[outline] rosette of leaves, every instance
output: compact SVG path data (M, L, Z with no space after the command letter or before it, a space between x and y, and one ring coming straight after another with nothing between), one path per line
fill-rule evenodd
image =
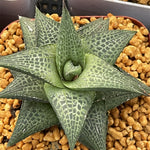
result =
M64 4L62 13L61 24L47 17L36 8L35 20L24 17L19 17L20 21L25 43L25 50L6 56L2 56L0 59L0 66L9 68L14 77L14 81L4 90L0 94L0 98L17 98L23 100L19 116L13 133L8 143L8 146L13 145L28 136L34 133L50 127L54 125L60 125L64 130L69 142L70 150L73 150L76 142L78 140L92 150L106 150L107 119L107 111L112 108L117 106L130 99L142 95L148 95L150 92L150 88L138 80L118 68L114 65L117 58L123 49L135 33L135 31L117 30L108 31L109 19L104 20L101 18L82 27L76 31L72 22L71 18L67 9Z

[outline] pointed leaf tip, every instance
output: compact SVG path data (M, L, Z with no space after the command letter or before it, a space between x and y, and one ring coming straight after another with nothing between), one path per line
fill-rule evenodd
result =
M38 11L40 11L38 7L36 6L35 5L35 9L36 13Z
M19 20L23 17L19 15L19 17L18 15Z
M65 0L62 0L63 9L64 8L66 8L66 4Z
M33 19L21 16L19 16L19 20L21 25L21 28L23 32L23 37L25 44L25 49L33 48L32 49L37 46L37 40L35 34L35 20L33 20Z
M23 101L18 119L13 133L7 145L7 146L11 146L22 140L32 134L40 131L55 125L59 124L58 118L57 118L55 113L52 108L51 105L44 103L36 102L32 101L30 102L26 100L24 101Z
M35 27L37 42L37 46L39 47L45 45L52 44L56 43L57 39L57 37L59 29L60 23L52 19L47 17L36 7L35 20Z
M27 50L23 51L2 57L1 56L0 62L0 66L6 67L10 69L17 70L21 72L29 74L32 76L37 77L43 80L45 80L45 82L48 82L52 84L54 83L55 86L59 87L63 87L62 83L57 72L55 64L55 56L54 52L55 50L55 46L53 45L49 45L51 46L46 46L44 47ZM48 49L50 50L47 50Z
M0 92L0 98L4 98L2 97L8 98L12 98L24 100L29 100L34 101L32 100L44 102L48 103L47 96L45 94L43 87L44 86L44 82L43 81L29 75L19 72L13 70L13 72L11 69L11 73L12 73L14 78L13 82L10 83L4 90Z
M63 70L65 65L68 60L71 60L74 65L75 66L82 65L80 66L84 67L84 53L83 46L82 46L80 38L77 32L74 27L74 25L71 19L71 17L67 9L68 8L63 8L62 15L61 23L60 25L58 38L56 50L56 61L57 69L61 78L65 78L63 76Z

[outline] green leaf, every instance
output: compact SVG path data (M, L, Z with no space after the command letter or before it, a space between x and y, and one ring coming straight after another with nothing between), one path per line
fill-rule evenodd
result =
M94 99L99 100L105 100L106 102L106 109L109 110L120 105L125 102L134 98L140 96L139 93L132 92L122 91L117 91L119 90L113 91L114 90L110 91L100 91L96 92L96 98ZM124 75L128 77L128 79L133 80L136 82L137 82L137 79L132 76L131 75L120 68L119 69L116 65L115 67L120 71L124 74Z
M51 83L56 86L61 87L63 87L62 82L61 84L60 78L57 72L55 62L55 46L51 45L51 46L40 47L35 49L23 51L6 56L0 57L0 66L6 67L10 69L17 70L24 72L42 79L46 81L47 82Z
M100 92L102 91L97 92L96 95L95 102L101 101L101 100L105 101L106 105L106 107L105 105L107 111L118 106L127 101L136 97L140 96L139 93L129 92L125 91L121 91L115 90L117 91L106 91Z
M100 18L96 20L87 24L86 24L78 29L77 31L80 36L80 38L85 39L89 37L87 36L89 36L98 32L98 33L102 33L108 30L109 28L109 19L103 20L103 18Z
M3 98L12 98L24 100L34 100L44 102L48 102L48 100L44 90L44 81L26 74L20 72L12 71L11 72L14 77L14 81L7 86L1 93L0 91L0 97Z
M109 30L111 31L101 32L103 33L92 34L84 39L87 41L87 44L91 50L92 51L88 51L88 52L97 56L104 60L113 65L115 64L116 60L124 48L129 42L130 40L136 32L135 31L119 30Z
M22 140L32 134L38 132L42 130L50 127L54 125L59 124L59 122L55 114L55 113L50 105L51 104L47 104L38 102L23 101L18 119L13 133L7 145L7 146L11 146Z
M75 29L66 6L64 6L63 9L61 23L60 28L57 45L56 52L56 62L58 71L62 79L63 77L63 68L65 64L68 60L71 60L74 65L74 66L81 65L83 68L84 66L84 52L81 43L81 41Z
M91 54L87 54L86 57L86 64L85 68L79 77L79 78L71 82L68 82L64 81L63 84L67 87L74 90L86 90L91 91L89 90L102 91L113 91L111 90L125 91L138 93L140 95L148 95L150 92L150 87L147 86L138 80L132 77L133 78L129 77L117 69L113 66L103 60L98 57Z
M32 48L37 46L37 40L35 34L35 20L34 20L30 18L19 16L19 20L21 25L21 28L23 32L23 37L25 44L25 48L28 49Z
M107 113L106 109L105 108L105 101L98 101L100 102L95 102L92 106L88 113L87 117L82 130L81 129L81 134L79 140L82 143L92 150L106 150L106 144L107 126L107 120L108 118L106 113Z
M37 7L36 6L35 22L36 30L36 34L38 42L38 46L44 46L42 45L52 44L56 43L57 39L57 36L59 31L60 23L59 23L52 19L47 17L42 13L41 13Z
M82 70L82 67L80 65L76 66L74 66L71 60L70 60L66 62L64 68L63 75L65 80L70 81L74 79L74 77L75 77L81 74Z
M87 115L88 111L92 105L93 101L95 97L95 92L82 92L74 91L67 89L62 89L54 87L49 84L46 83L44 87L45 87L45 91L50 102L53 108L56 113L59 120L64 130L69 142L70 148L70 150L73 150L74 147L76 142L78 139L85 120Z

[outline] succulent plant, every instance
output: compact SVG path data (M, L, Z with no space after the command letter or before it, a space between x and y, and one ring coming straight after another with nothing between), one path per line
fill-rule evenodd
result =
M130 99L142 95L148 96L150 92L150 88L141 82L115 66L116 59L132 37L136 33L135 31L119 30L108 30L109 21L108 19L104 20L101 18L82 27L76 31L68 11L64 3L62 13L61 24L47 17L36 8L35 20L24 17L19 17L26 47L25 50L6 56L2 56L0 59L0 66L9 68L14 77L14 81L8 85L8 87L0 93L0 98L17 98L23 100L19 116L13 133L8 143L8 146L13 145L28 136L34 133L50 127L54 125L60 125L64 130L69 142L70 150L73 150L76 142L78 140L92 150L106 150L107 119L107 111L112 108L117 106Z

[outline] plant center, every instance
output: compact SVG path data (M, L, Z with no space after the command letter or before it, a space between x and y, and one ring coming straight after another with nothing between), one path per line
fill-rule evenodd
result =
M70 81L74 80L81 74L82 70L82 68L80 64L78 65L74 65L72 61L70 60L69 60L65 63L63 73L63 76L66 81Z

